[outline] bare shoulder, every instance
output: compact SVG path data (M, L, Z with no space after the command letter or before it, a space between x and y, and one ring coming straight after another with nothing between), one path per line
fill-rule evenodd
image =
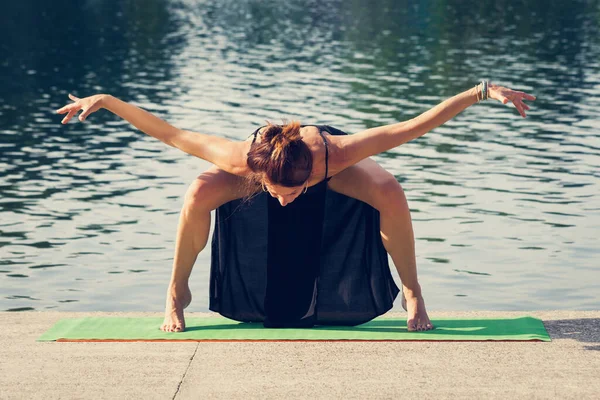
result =
M375 127L366 129L350 135L338 136L333 136L332 139L336 145L337 151L334 162L335 168L339 172L367 158L398 146L397 140L398 132L402 132L410 130L410 123L405 122L395 124Z
M329 143L329 175L333 176L347 168L351 165L348 158L348 146L352 141L352 135L331 135L327 134L327 139Z
M313 174L317 183L321 180L325 172L325 163L326 151L321 134L323 134L327 142L327 159L328 177L334 176L351 165L348 161L348 150L352 135L332 135L325 130L319 131L318 127L314 126L309 126L303 135L303 139L307 144L313 153L314 158L313 167Z
M249 176L251 172L247 164L247 155L251 148L252 141L247 139L239 142L234 142L233 146L233 150L231 154L231 164L233 167L232 173L238 176L245 177Z

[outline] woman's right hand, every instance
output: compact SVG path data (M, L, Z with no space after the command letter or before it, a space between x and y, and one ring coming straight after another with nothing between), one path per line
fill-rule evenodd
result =
M103 94L100 94L87 97L81 99L69 93L69 98L75 102L56 110L56 113L61 114L68 113L61 122L63 124L67 123L76 115L78 111L83 110L78 119L82 122L92 113L102 108L103 106L103 102L107 95Z

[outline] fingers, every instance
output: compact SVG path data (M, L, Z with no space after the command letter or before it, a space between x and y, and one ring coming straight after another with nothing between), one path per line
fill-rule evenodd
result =
M522 101L524 100L528 100L532 101L537 99L535 96L519 91L515 91L510 89L494 86L494 89L498 90L497 96L493 96L505 105L509 103L509 101L512 102L519 113L523 118L527 117L525 111L531 110L529 106Z
M69 112L73 109L77 108L80 106L79 105L75 103L80 99L76 97L71 94L68 95L68 97L72 100L76 102L74 103L68 104L57 110L56 109L56 113L61 114L65 114L63 113Z
M514 100L513 103L520 114L524 119L526 116L524 109L524 104L518 100Z
M527 100L532 101L536 100L536 97L532 95L528 94L524 92L519 91L515 91L514 93L518 98L520 100L524 99Z
M521 100L523 99L518 98L513 101L513 102L515 106L521 115L525 118L526 116L525 112L526 110L530 110L530 107Z
M526 118L525 110L530 110L530 107L523 102L523 99L532 100L536 100L535 96L530 95L523 92L512 91L514 92L507 94L517 110L522 117ZM503 104L507 104L509 100L506 96L500 95L500 100Z
M75 102L64 106L56 111L56 113L61 114L68 113L61 122L62 124L66 124L76 115L79 110L83 110L82 114L79 116L79 120L83 122L91 112L91 107L85 110L80 103L77 102L81 99L71 94L67 94L69 98Z
M57 110L56 109L56 113L61 114L63 114L69 111L73 108L73 105L71 104L69 105L67 105Z
M76 103L73 103L66 105L56 111L56 113L61 114L63 114L70 111L74 109L79 109L80 107L80 105Z
M63 124L67 124L76 114L78 110L76 109L71 109L68 114L63 119L61 122Z
M82 122L86 119L89 114L91 114L91 108L87 109L86 109L80 114L79 119Z

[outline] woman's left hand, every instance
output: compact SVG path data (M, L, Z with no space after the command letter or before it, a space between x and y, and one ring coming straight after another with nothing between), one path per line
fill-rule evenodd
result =
M535 96L519 91L514 91L514 90L497 85L489 83L488 92L489 90L489 97L497 100L506 105L510 100L514 104L516 108L522 117L526 117L525 111L531 109L528 105L523 102L523 100L528 100L532 101L537 99Z

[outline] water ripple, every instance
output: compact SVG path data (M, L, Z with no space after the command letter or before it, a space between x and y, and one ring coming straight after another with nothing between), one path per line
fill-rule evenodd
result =
M330 124L352 133L371 127L410 119L450 96L475 85L481 77L536 94L537 98L527 119L520 118L514 108L492 103L477 104L423 137L374 158L403 185L413 213L421 280L431 309L599 308L592 276L598 273L596 236L600 223L600 146L598 141L600 124L600 33L596 2L546 2L539 0L504 6L466 2L373 6L368 1L208 1L174 0L155 3L141 14L133 0L99 6L93 1L60 10L41 0L28 12L9 2L2 11L12 24L0 27L7 56L0 61L0 73L7 78L0 92L0 308L13 311L54 309L80 311L160 309L169 277L178 217L187 185L209 165L148 137L109 112L100 111L83 123L62 124L53 111L64 104L70 91L82 96L105 91L133 103L182 128L242 140L266 120L298 119L304 122ZM207 298L210 250L200 253L193 278L199 300ZM556 287L579 294L555 300ZM122 303L121 292L131 293L132 302ZM206 302L198 301L191 306L204 312ZM34 16L39 28L29 29ZM56 37L76 37L59 43Z

